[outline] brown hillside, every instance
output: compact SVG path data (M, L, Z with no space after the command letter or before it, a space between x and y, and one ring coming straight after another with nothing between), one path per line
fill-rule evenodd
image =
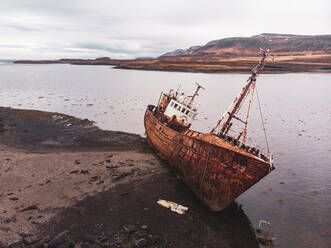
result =
M94 60L68 60L46 61L16 61L16 63L61 63L102 65L114 65L118 68L127 69L155 70L176 71L205 72L248 72L256 63L259 59L260 55L260 48L270 48L274 57L274 61L268 63L264 70L267 72L331 72L331 35L315 35L317 36L305 35L275 34L264 33L250 37L238 37L221 39L212 41L203 46L194 46L187 49L180 49L164 54L157 58L153 59L118 60L114 60L107 58L102 58Z

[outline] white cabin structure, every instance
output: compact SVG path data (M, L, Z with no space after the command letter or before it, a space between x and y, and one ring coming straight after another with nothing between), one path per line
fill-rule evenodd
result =
M179 122L183 121L184 125L187 126L191 124L195 118L197 114L197 110L192 108L190 105L186 104L184 98L180 103L176 98L172 98L174 99L171 99L164 113L164 115L168 116L171 120L175 115L176 117Z

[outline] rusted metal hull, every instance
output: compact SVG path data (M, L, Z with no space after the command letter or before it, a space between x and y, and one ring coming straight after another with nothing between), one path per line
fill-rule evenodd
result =
M155 116L150 105L145 112L144 123L148 142L151 146L161 158L167 161L169 165L173 167L183 180L200 199L206 205L213 211L219 211L223 209L236 199L240 195L274 169L272 165L226 142L214 135L201 133L189 130L182 132L178 132L166 126Z

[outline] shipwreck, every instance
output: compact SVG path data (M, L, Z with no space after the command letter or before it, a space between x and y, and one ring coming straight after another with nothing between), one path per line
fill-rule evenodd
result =
M244 192L268 174L274 169L273 160L267 143L268 152L264 154L258 146L247 145L247 130L257 78L262 70L269 55L268 51L262 51L262 58L258 64L252 68L251 74L245 85L209 133L200 132L189 129L197 114L197 109L195 102L199 90L203 88L199 83L193 96L187 96L171 90L167 93L161 93L158 105L148 105L144 118L144 123L148 142L158 155L168 163L191 189L201 201L213 211L220 211L226 207ZM248 99L247 106L247 112L244 119L239 117L238 113L242 106L245 99ZM235 135L230 133L234 121L238 122L243 128Z

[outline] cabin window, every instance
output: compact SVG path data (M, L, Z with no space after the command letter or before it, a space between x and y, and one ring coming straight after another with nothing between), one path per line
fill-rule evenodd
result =
M184 107L181 112L184 113L186 109Z
M174 104L174 102L171 102L170 104L171 108Z
M176 104L175 103L174 108L177 108L178 104Z
M180 111L181 110L181 106L178 106L177 110Z
M190 114L189 113L189 110L186 110L186 115Z

